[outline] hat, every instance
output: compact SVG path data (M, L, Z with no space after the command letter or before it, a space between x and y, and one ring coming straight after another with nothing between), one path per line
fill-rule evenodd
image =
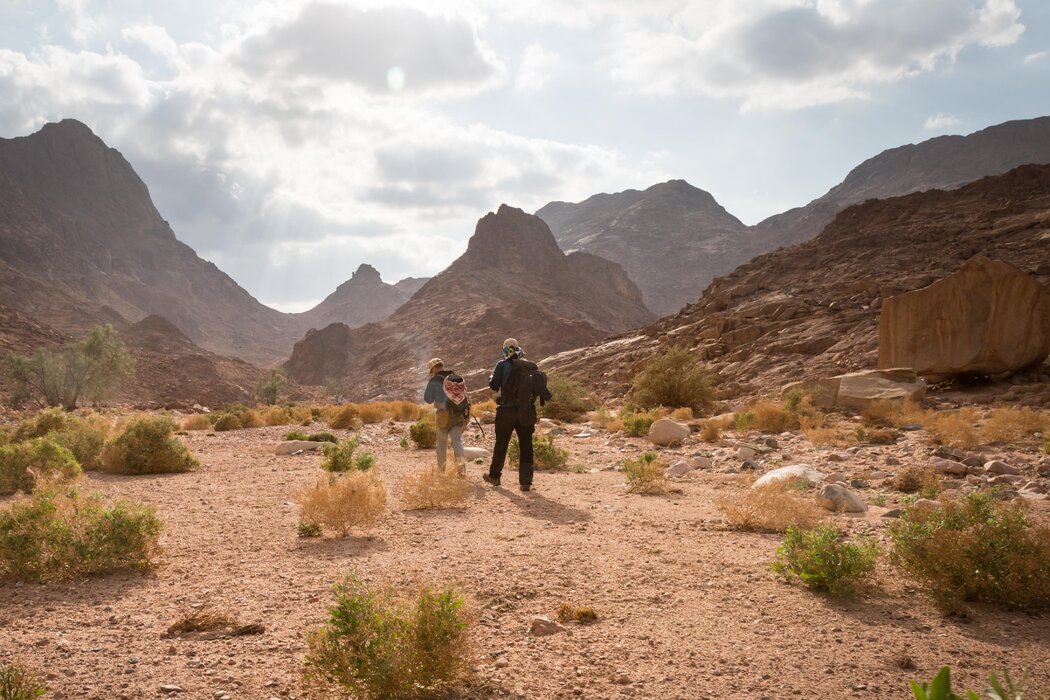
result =
M520 347L517 340L512 338L509 338L504 341L503 346L504 350L510 349L514 350L518 350Z
M443 361L439 358L432 358L428 363L428 371L433 371L435 367L443 366Z

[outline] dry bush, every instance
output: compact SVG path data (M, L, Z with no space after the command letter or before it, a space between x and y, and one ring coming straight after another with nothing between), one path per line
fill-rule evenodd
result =
M20 423L10 438L9 442L22 442L33 438L48 437L58 444L70 451L84 470L98 469L99 457L104 443L111 429L111 420L99 414L78 415L55 408L42 411L32 418L24 420Z
M386 407L383 403L373 402L374 403L360 404L358 406L359 416L363 424L373 424L381 422L386 419L387 415Z
M138 475L143 474L192 472L200 463L191 455L184 444L173 435L175 426L172 420L164 416L141 416L128 421L120 435L106 444L101 454L102 470L113 473Z
M432 413L428 413L411 425L409 429L409 437L418 449L431 449L435 447L436 443L436 432L433 415Z
M60 408L51 408L41 411L33 417L21 421L15 430L11 438L13 442L19 442L33 438L45 436L52 432L64 430L77 420L74 413L65 411Z
M819 414L808 416L799 416L801 431L813 446L828 446L843 447L856 443L855 435L837 429L833 427L826 427L824 415Z
M237 415L243 429L262 427L267 424L264 418L260 411L253 409L240 411Z
M890 535L894 543L891 561L928 591L941 608L957 612L965 601L986 601L1019 608L1047 608L1050 604L1050 528L1029 523L1026 505L1001 501L988 492L975 492L964 497L941 502L937 506L918 505L908 510L900 520L890 526Z
M353 527L366 527L375 523L385 510L387 492L385 485L375 470L363 471L351 471L339 476L324 476L313 486L306 489L299 494L298 501L301 507L301 516L303 521L320 524L337 532L345 538Z
M1034 438L1034 433L1046 433L1050 428L1050 415L1044 412L1025 407L994 408L980 430L980 438L983 443L1020 441Z
M677 409L676 409L670 413L670 417L675 420L681 422L687 422L694 419L694 412L692 408L688 407L682 407Z
M187 431L205 430L211 427L207 415L203 414L194 414L187 417L181 424L181 429Z
M761 401L753 405L750 410L755 416L755 427L762 432L771 433L779 433L799 428L799 415L790 411L783 405L770 401Z
M336 600L326 624L306 631L307 653L303 663L308 688L318 691L316 697L350 696L367 700L384 700L390 698L430 698L461 697L455 690L467 677L472 663L471 632L474 622L464 593L454 585L420 586L412 597L396 595L390 586L373 587L352 575L334 588Z
M217 432L223 432L233 430L239 430L244 427L236 414L232 413L223 413L217 417L212 427Z
M799 489L784 481L777 481L719 498L716 502L717 507L725 516L730 528L734 530L769 532L786 532L788 527L793 525L803 529L813 529L823 520L825 513L811 498L803 497Z
M595 413L593 419L596 422L605 430L611 433L620 432L625 428L622 420L619 415L607 407L601 406Z
M480 417L482 413L489 412L494 414L497 409L497 405L494 400L489 399L489 400L482 401L472 405L472 414Z
M708 421L704 422L700 433L701 440L706 443L711 443L711 444L719 442L721 438L721 432L718 421Z
M553 397L539 408L539 416L567 422L576 422L587 413L595 409L597 403L588 389L578 382L560 375L551 375L548 380L548 387Z
M8 495L19 491L30 492L40 483L66 481L75 479L81 475L81 468L72 452L59 444L51 437L37 437L26 441L0 446L0 495Z
M866 427L900 428L905 425L912 424L924 425L933 413L924 409L918 402L909 399L904 401L885 400L873 401L862 413L862 424Z
M179 618L167 628L165 636L170 637L189 633L210 631L238 626L238 621L236 617L228 612L217 608L210 600L206 599L199 604L191 605L184 609Z
M419 419L422 409L420 405L416 403L408 401L395 401L390 402L389 411L390 417L399 422L411 422Z
M300 422L294 420L288 408L280 406L270 406L264 410L261 414L263 422L268 426L275 426L293 424Z
M925 498L936 498L941 490L939 475L933 467L928 465L909 464L901 470L894 479L893 486L896 490L906 494L918 493Z
M46 694L48 687L42 678L17 661L9 662L0 662L0 700L34 700Z
M627 491L631 493L648 494L658 494L667 492L667 483L665 475L666 465L656 452L647 452L635 459L627 459L622 463L621 468L625 475L627 483Z
M699 364L695 354L684 348L674 347L651 359L634 378L628 399L631 403L641 408L670 407L680 407L687 406L699 411L709 410L714 403L714 392L708 375Z
M978 416L976 409L970 408L962 408L955 411L949 411L932 413L924 423L924 427L936 443L955 447L972 448L979 443L976 427Z
M339 407L331 407L328 413L327 421L330 428L344 430L361 428L362 422L359 411L357 406L353 404L349 404Z
M76 578L119 570L145 570L150 568L158 548L158 540L162 525L152 507L135 501L121 500L107 502L102 494L82 496L75 489L65 490L49 487L16 501L7 509L0 511L0 579L24 581L44 581Z
M559 608L557 615L558 620L563 623L574 622L582 624L590 624L598 621L598 615L594 608L589 606L575 606L564 602Z
M470 489L468 482L453 469L442 471L432 468L425 468L415 473L406 475L401 482L402 499L406 509L413 510L463 508Z
M633 437L643 437L647 435L652 424L657 418L649 412L634 413L625 411L621 418L624 432Z

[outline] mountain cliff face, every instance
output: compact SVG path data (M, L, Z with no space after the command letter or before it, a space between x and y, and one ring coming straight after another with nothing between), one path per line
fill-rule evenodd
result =
M776 390L788 382L877 366L879 309L884 298L923 287L958 270L964 262L979 254L1011 264L1033 275L1042 284L1050 287L1050 165L1029 165L949 191L935 190L862 203L845 209L813 240L758 257L709 285L698 302L643 329L547 359L547 370L572 375L609 396L622 396L636 372L660 349L671 343L688 347L717 378L722 397Z
M710 194L681 180L672 180L641 191L629 190L614 194L597 194L580 203L551 202L535 213L550 226L561 248L568 251L585 251L620 263L642 291L646 306L659 314L671 313L694 301L702 290L714 277L727 272L748 259L745 251L748 228L716 202Z
M298 343L285 367L293 379L304 383L351 376L350 396L361 398L385 395L410 395L426 376L425 363L430 357L439 356L473 381L474 386L496 360L504 338L518 337L531 357L539 357L589 343L607 334L649 322L654 317L643 305L641 295L620 266L589 254L563 254L543 220L505 204L479 221L465 253L441 273L429 281L387 320L355 329L335 325L312 333Z
M332 293L313 309L292 316L307 328L322 328L333 323L341 323L353 327L383 320L411 297L415 286L416 278L410 278L408 283L388 284L382 281L380 273L368 264L361 264L348 280L339 286Z

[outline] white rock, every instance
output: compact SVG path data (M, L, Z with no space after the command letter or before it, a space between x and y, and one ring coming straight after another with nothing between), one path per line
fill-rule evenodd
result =
M311 451L320 449L326 444L332 444L319 441L290 440L279 443L275 450L275 455L290 455L296 452L303 451Z
M796 464L778 468L766 473L753 484L752 488L762 486L777 481L787 480L797 478L802 478L814 484L818 483L824 480L825 476L823 473L816 470L809 464Z
M694 470L708 469L712 468L713 464L712 460L710 458L703 456L695 456L690 459L690 461Z
M1003 475L1018 475L1022 472L1019 469L999 460L994 460L984 463L984 469L985 473Z
M665 470L665 476L671 477L676 476L680 476L695 470L690 461L679 460Z
M843 512L862 513L867 511L867 506L859 496L845 487L838 484L827 483L822 486L817 495L817 501L826 509L835 512Z
M478 447L464 447L464 460L485 459L490 458L490 453L487 449Z
M668 418L661 418L652 424L649 431L649 439L653 444L663 446L668 446L682 443L690 434L690 430L688 426L677 422Z

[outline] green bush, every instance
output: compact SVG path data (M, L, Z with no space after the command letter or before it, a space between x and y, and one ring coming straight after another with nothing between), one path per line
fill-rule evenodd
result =
M376 463L376 458L372 453L364 452L363 453L357 454L354 459L354 463L356 468L361 471L366 471L373 468Z
M146 570L151 566L162 526L152 507L134 501L120 500L108 504L101 494L82 496L75 490L42 489L0 512L0 578L23 581L42 581L74 578L120 570Z
M560 470L566 466L569 456L568 450L557 447L554 443L554 437L550 435L542 438L534 434L532 438L534 455L534 470ZM508 448L508 458L510 465L516 468L520 463L520 445L517 438L512 438Z
M43 680L20 664L16 663L0 663L0 700L32 700L44 695L47 691L47 687Z
M26 419L20 422L12 437L13 441L17 442L45 436L52 432L65 430L77 420L75 414L59 408L50 408L41 411L31 418Z
M754 428L758 421L757 415L752 411L742 411L734 414L733 418L734 422L734 429L741 432L745 432Z
M323 534L323 526L319 523L300 520L297 525L297 536L301 538L310 538L321 537Z
M628 399L631 404L644 408L667 407L689 407L699 412L710 410L714 402L714 393L708 376L698 363L694 355L685 348L674 347L653 358L634 379Z
M267 374L260 380L256 387L255 391L257 399L269 406L275 405L278 401L280 394L287 383L287 378L283 370L275 368L269 370Z
M310 439L307 433L301 430L293 430L287 432L284 436L284 440L289 441L297 440L300 441L306 441Z
M539 416L567 422L575 422L589 411L593 411L598 405L585 387L574 380L558 375L551 375L548 379L548 388L552 395L552 399L539 408Z
M328 698L335 689L366 699L434 697L452 690L464 680L471 665L470 640L472 624L464 594L454 586L421 587L412 598L398 598L390 587L375 588L355 577L350 577L335 587L335 604L325 625L307 631L307 653L304 661L306 681Z
M170 418L163 416L143 416L129 421L120 435L106 444L102 452L102 469L107 472L133 475L189 472L199 466L198 460L191 455L184 444L174 435L175 425Z
M51 438L34 438L29 441L0 446L0 495L7 495L20 491L31 492L37 482L55 480L73 480L81 474L81 468L72 453Z
M213 429L217 432L243 429L243 427L238 415L231 413L221 413L216 419L213 425Z
M910 687L916 700L980 700L980 696L972 691L966 691L965 697L957 695L951 689L950 668L945 665L930 684L911 681ZM986 689L986 697L990 700L1022 700L1023 694L1023 684L1015 684L1008 672L1004 672L1005 688L994 673L990 674L989 679L990 688Z
M418 449L430 449L435 447L436 443L436 431L433 422L425 418L421 418L410 426L409 433L411 439Z
M650 415L645 413L625 413L622 419L625 432L634 437L643 437L647 435L650 428L655 419Z
M306 439L310 441L323 442L338 443L338 438L330 432L316 432L308 435Z
M1050 605L1050 527L1030 525L1024 505L996 500L991 493L975 492L964 497L945 501L935 506L920 504L909 509L898 522L891 525L890 534L894 545L890 561L917 582L947 611L959 611L964 601L984 601L1022 608L1040 608Z
M326 444L323 448L324 458L320 467L331 473L347 472L355 469L354 452L359 444L357 438L350 438L334 444Z
M51 437L58 444L71 451L84 470L94 470L100 466L99 457L109 430L100 415L85 419L58 408L53 408L42 411L32 418L22 421L12 436L11 442L19 442L38 437Z
M627 486L627 491L632 493L653 494L665 493L667 486L665 475L666 464L661 461L658 453L650 451L642 454L636 459L628 459L623 461L621 468L625 475Z
M862 540L857 544L841 542L839 532L832 527L825 525L809 530L803 530L792 526L788 527L784 542L777 550L776 559L771 566L774 572L788 581L798 578L811 589L827 592L839 596L851 596L856 587L867 579L874 570L877 557L877 548L874 541Z

